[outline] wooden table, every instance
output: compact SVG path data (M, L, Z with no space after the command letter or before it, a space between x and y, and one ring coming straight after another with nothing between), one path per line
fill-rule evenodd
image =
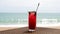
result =
M9 30L1 31L0 30L0 34L60 34L60 29L55 29L47 28L37 27L35 32L28 32L28 28L26 27L22 28L18 28Z

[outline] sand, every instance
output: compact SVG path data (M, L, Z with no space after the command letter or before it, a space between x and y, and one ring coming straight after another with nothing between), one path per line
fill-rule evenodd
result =
M0 31L11 30L12 29L23 28L23 26L22 26L20 27L16 27L12 26L14 27L10 26L12 27L0 27ZM42 27L45 28L49 28L56 29L60 29L60 26L49 26L47 27ZM26 27L28 26L24 26L25 28ZM39 27L39 26L38 25L38 27Z

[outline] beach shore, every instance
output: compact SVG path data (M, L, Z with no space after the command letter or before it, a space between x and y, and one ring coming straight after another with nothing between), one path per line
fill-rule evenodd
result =
M19 28L28 27L28 25L0 25L0 31L10 30L11 29L15 29ZM44 26L40 25L42 26L38 25L37 26L37 27L41 27L48 28L56 29L60 29L60 28L59 24L58 26L54 25L56 26L50 26L44 25L46 26L42 25Z

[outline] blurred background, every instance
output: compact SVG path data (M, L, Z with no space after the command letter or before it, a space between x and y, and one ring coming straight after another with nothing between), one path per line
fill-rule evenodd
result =
M26 24L24 25L28 24L28 12L31 11L35 11L37 7L38 3L40 3L40 5L37 12L37 24L59 24L60 22L60 0L24 0L26 1L22 0L0 0L0 25L15 25Z

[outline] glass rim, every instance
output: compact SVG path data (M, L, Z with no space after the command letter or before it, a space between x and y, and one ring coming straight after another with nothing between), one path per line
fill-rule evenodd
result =
M31 12L37 12L35 11L28 11Z

